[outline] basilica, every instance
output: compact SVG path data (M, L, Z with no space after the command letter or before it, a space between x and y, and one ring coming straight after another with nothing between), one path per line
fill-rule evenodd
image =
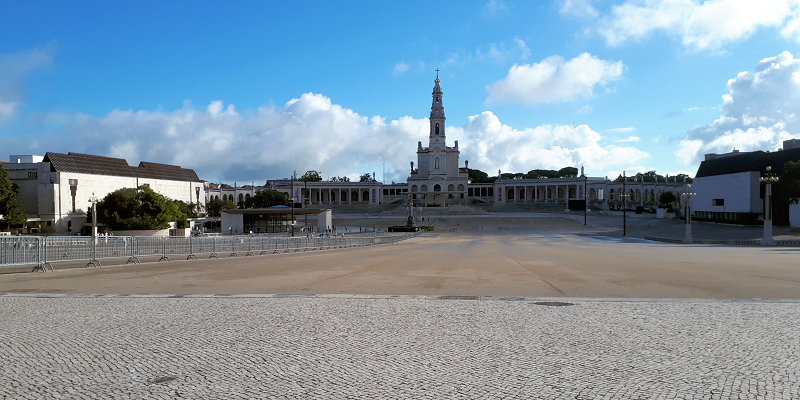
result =
M552 208L571 209L581 209L587 204L600 209L617 209L624 198L630 205L655 206L660 193L666 191L677 193L685 191L687 186L682 182L651 183L627 181L626 184L609 180L605 177L586 177L581 167L580 176L561 178L519 179L502 179L500 172L493 182L479 183L470 181L468 160L461 167L458 140L449 147L446 138L446 119L444 109L444 91L437 71L432 93L427 147L420 140L417 144L417 160L410 162L410 173L405 183L383 184L377 181L367 182L303 182L293 179L269 180L267 186L250 186L223 188L211 186L206 189L207 200L216 199L229 200L235 203L243 202L257 191L269 188L284 192L300 207L340 207L347 206L366 207L384 205L404 205L411 199L416 205L442 207L480 205L501 205L509 203L535 203Z
M454 147L447 146L446 139L445 117L443 102L443 93L437 71L437 75L432 93L432 102L429 120L429 131L428 146L423 148L422 141L418 142L417 151L417 169L411 161L411 172L407 182L407 190L414 198L418 198L426 204L446 205L450 199L464 200L467 193L468 179L467 161L463 168L459 167L459 156L458 141L454 141Z

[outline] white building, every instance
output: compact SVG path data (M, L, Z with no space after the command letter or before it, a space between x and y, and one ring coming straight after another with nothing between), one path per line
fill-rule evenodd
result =
M205 199L204 185L193 170L171 165L143 162L133 168L123 159L75 153L48 153L44 156L26 155L11 155L9 164L0 164L8 172L10 179L20 186L20 199L28 216L28 227L40 232L80 232L91 204L89 199L94 195L99 199L114 191L124 188L134 188L144 185L169 198L203 206L200 199Z
M733 223L755 223L763 218L764 204L764 189L759 178L766 173L766 168L771 166L771 173L780 176L784 171L784 164L788 161L800 161L800 140L785 140L783 149L775 152L756 151L743 153L736 151L724 154L708 154L698 168L692 189L697 195L692 201L693 214L697 219ZM773 223L777 225L788 225L790 208L786 196L773 196ZM776 188L773 184L773 194Z

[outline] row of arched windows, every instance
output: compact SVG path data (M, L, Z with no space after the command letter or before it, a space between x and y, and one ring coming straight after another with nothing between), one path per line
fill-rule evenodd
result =
M411 192L428 192L428 185L424 184L420 186L412 185ZM451 183L448 187L448 192L452 192L456 191L463 192L464 190L464 185L460 184L456 186ZM442 192L442 187L438 184L433 185L433 192Z
M238 193L238 201L240 202L245 201L251 197L250 194L244 194L240 193L239 195ZM224 194L222 196L222 201L230 201L235 202L235 198L233 194L228 195ZM220 196L218 195L214 195L210 197L215 200L220 200Z

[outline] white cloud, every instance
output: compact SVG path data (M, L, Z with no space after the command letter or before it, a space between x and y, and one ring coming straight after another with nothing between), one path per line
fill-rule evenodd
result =
M16 113L17 102L13 101L2 101L0 98L0 122L6 121L12 119Z
M617 133L626 133L635 131L637 129L634 127L620 127L622 128L617 128L605 129L604 132Z
M58 126L53 132L35 134L35 142L29 137L0 137L0 148L12 150L16 153L79 152L124 158L133 165L142 160L180 165L195 170L202 179L247 182L289 176L292 171L319 170L325 178L345 175L356 180L361 173L376 171L379 175L385 162L387 181L406 181L409 161L416 161L416 141L427 143L429 124L426 118L402 117L391 121L379 116L366 117L332 102L330 98L320 94L307 93L278 107L264 107L240 112L231 104L213 100L206 108L197 109L187 101L182 108L172 111L149 111L115 110L102 117L86 115L54 115L44 124ZM524 172L536 168L556 168L585 165L588 171L598 171L647 159L649 154L635 147L603 144L601 135L587 126L545 125L533 128L517 129L504 124L490 110L469 118L463 126L448 126L448 143L458 139L463 161L469 159L471 167L490 172L498 170Z
M645 38L658 30L670 36L679 38L684 47L693 50L718 50L728 43L747 38L760 28L779 28L784 36L800 40L800 2L796 0L711 0L707 1L685 0L630 0L620 5L613 6L610 15L600 17L598 30L609 45L613 46Z
M600 134L585 125L574 126L566 125L546 125L525 129L517 129L501 123L498 117L489 110L477 115L471 116L463 127L448 127L449 136L453 136L459 140L459 146L462 151L462 159L470 160L470 165L492 174L498 169L509 172L526 172L531 169L539 168L558 169L568 166L578 166L585 165L589 170L600 171L624 163L635 162L648 158L649 154L634 147L601 144L602 138Z
M402 62L397 64L396 64L393 69L393 74L396 75L402 75L406 73L410 68L411 67L407 64Z
M573 16L581 18L591 19L596 18L599 14L595 7L591 4L591 0L563 0L559 11L562 15Z
M487 103L503 102L533 105L543 103L560 103L591 95L596 86L605 86L610 82L621 78L625 67L621 61L614 62L602 60L588 53L583 53L572 59L566 60L559 56L552 56L533 64L513 65L505 78L492 84L487 87L488 94Z
M13 119L16 115L21 105L24 101L24 94L23 83L24 77L35 70L40 68L50 63L52 59L53 46L46 46L39 49L14 53L0 54L0 123Z
M494 17L508 13L508 8L504 1L498 0L490 0L484 5L483 10L483 14L490 17Z
M642 139L640 137L631 135L633 136L629 136L626 138L616 140L617 143L631 143L638 142Z
M780 148L783 140L800 137L800 122L797 105L800 104L800 83L794 78L800 71L800 61L787 51L776 56L762 60L753 71L742 72L727 82L728 92L722 96L723 100L720 116L710 125L698 127L689 132L686 139L681 141L676 156L684 163L698 163L704 153L720 153L729 152L735 148L742 151L765 150L774 150Z

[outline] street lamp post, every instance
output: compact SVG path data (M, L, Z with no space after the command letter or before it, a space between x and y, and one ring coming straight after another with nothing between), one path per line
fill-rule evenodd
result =
M691 229L691 198L697 195L694 193L688 191L680 195L684 198L685 206L685 233L683 243L691 244L693 241ZM687 190L691 190L691 184L688 183Z
M584 175L584 186L583 188L585 201L584 206L584 224L586 227L587 223L588 202L589 198L587 184L587 177L588 176Z
M760 178L760 182L765 183L764 221L763 236L761 242L761 246L774 246L775 242L773 237L772 222L771 186L772 183L777 183L780 178L771 172L772 168L771 166L766 166L766 173Z
M624 170L623 173L623 191L621 195L619 196L622 198L623 206L623 236L626 236L627 231L626 226L626 200L629 196L630 197L626 190L626 179L627 181L626 175Z
M94 192L89 199L89 201L92 205L92 231L91 235L92 239L91 258L86 267L92 265L95 267L100 267L101 265L99 261L96 257L97 235L97 215L96 210L98 199Z
M295 198L294 185L294 181L296 178L296 171L293 171L293 174L291 180L291 197L290 195L291 201L291 219L290 224L291 236L294 236L294 221L295 217L294 212Z

